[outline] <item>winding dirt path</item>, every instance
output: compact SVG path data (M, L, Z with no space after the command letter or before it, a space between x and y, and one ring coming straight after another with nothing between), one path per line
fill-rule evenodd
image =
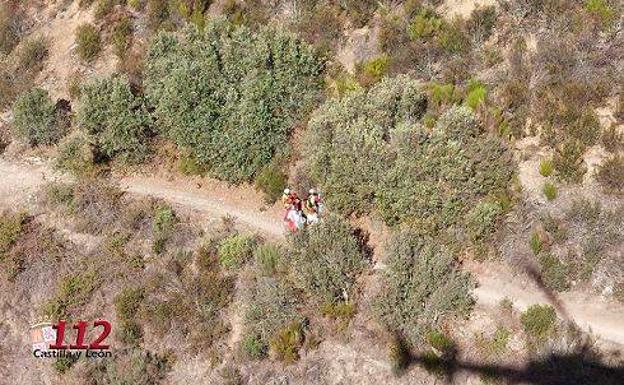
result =
M575 292L562 293L555 298L542 290L529 279L513 275L510 271L495 264L475 264L467 266L479 280L479 286L474 293L480 305L489 307L497 305L503 298L509 298L520 311L533 304L542 303L554 304L561 316L575 321L583 330L590 331L601 340L624 346L624 305L590 294ZM261 209L257 203L259 198L251 187L235 188L215 181L189 182L188 178L175 178L167 181L157 177L132 176L119 179L119 185L126 191L133 194L152 196L214 216L232 215L238 219L239 223L259 231L266 236L275 239L282 238L284 234L280 218L281 214L277 206ZM0 158L0 206L9 207L27 203L40 186L61 176L52 173L45 165L17 164Z

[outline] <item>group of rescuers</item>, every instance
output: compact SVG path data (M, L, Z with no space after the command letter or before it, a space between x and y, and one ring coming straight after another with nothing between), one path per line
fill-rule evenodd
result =
M308 195L305 200L301 199L296 192L286 188L283 192L281 199L281 202L285 210L284 219L287 228L292 231L296 231L308 224L314 224L318 222L324 207L319 193L314 189L310 189Z

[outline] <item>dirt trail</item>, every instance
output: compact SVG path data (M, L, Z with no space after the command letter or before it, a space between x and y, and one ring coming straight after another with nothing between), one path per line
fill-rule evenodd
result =
M187 179L177 178L167 181L154 177L133 176L120 179L121 188L131 193L156 197L215 216L232 215L242 224L258 230L266 236L276 239L283 237L283 229L280 218L280 210L275 206L262 211L250 200L259 198L248 188L239 189L226 186L218 182L207 182L191 184ZM604 299L598 296L575 292L570 292L557 296L558 306L563 317L567 315L586 331L590 331L601 339L624 346L624 306ZM479 287L474 291L480 305L489 306L497 305L504 298L512 299L516 307L522 310L535 303L553 303L552 299L526 278L515 276L506 269L494 264L468 266L479 280ZM57 177L42 165L17 164L0 159L0 206L11 206L27 202L29 197L44 183Z

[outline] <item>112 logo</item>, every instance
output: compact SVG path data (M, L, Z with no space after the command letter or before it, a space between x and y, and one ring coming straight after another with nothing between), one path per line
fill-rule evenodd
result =
M110 334L112 329L111 323L105 320L98 320L93 322L93 329L102 328L98 337L89 343L85 342L85 338L87 331L88 323L85 321L77 321L71 328L76 330L76 338L75 343L67 345L65 338L67 329L67 321L61 320L56 325L52 325L52 327L56 332L56 337L55 342L49 345L49 350L65 350L69 349L74 350L108 350L111 346L104 343L107 338Z

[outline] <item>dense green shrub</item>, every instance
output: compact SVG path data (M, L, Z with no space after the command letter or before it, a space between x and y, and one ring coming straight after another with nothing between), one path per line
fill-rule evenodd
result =
M142 98L134 95L130 86L126 80L118 77L111 77L102 79L95 79L82 86L81 93L76 115L78 125L86 130L95 138L96 146L107 157L120 157L123 161L134 162L142 161L148 152L148 138L150 119L142 104Z
M502 208L498 203L488 202L480 202L468 212L467 219L467 228L469 233L473 240L477 242L488 238L495 230L498 217L502 212Z
M47 91L36 88L17 98L13 107L13 112L14 120L12 126L15 135L27 141L30 145L49 144L56 143L66 132L66 122L61 113L57 111L56 105L50 98Z
M356 279L363 269L366 263L360 239L355 236L347 221L333 215L327 217L319 223L295 234L289 238L289 262L295 282L312 300L320 305L345 300L344 295L351 295Z
M364 86L367 87L380 81L385 74L386 74L389 62L389 59L387 55L382 55L364 62L360 63L356 66L356 70L358 74L359 83Z
M472 109L475 110L483 103L484 103L487 97L487 89L484 84L477 80L471 79L467 86L466 91L466 95L464 101L464 103Z
M422 117L426 109L426 101L424 95L418 90L418 83L406 77L399 77L392 79L385 79L365 93L355 92L347 95L341 99L333 99L327 102L315 113L310 121L305 140L306 159L312 176L323 188L329 205L334 209L344 213L365 213L371 210L383 175L391 159L391 144L388 139L393 129L401 124L414 123Z
M550 159L544 159L540 162L539 167L539 173L544 177L546 177L551 176L554 170L554 165L552 160Z
M471 310L474 302L470 292L475 286L469 274L462 272L457 263L449 253L441 247L423 242L417 234L410 230L403 230L394 234L387 246L387 268L384 272L382 289L376 301L377 312L382 322L392 331L404 337L413 346L423 342L425 335L439 324L455 317L466 317Z
M597 181L608 191L614 193L622 193L624 190L624 156L620 155L614 155L605 160L599 167L596 177Z
M275 202L281 196L282 192L288 181L287 177L276 163L271 163L263 168L256 177L255 182L256 187L261 190L264 194L265 201L270 204Z
M95 159L92 148L90 138L85 134L81 132L77 132L70 135L59 144L57 154L54 163L54 167L63 171L67 171L76 176L81 177L94 176L97 172L97 168L94 163Z
M77 53L80 58L86 62L90 62L94 60L101 50L101 39L98 31L95 26L86 23L79 26L76 31L76 35Z
M427 103L416 82L406 77L385 78L366 93L360 92L326 102L312 117L306 136L306 163L317 185L322 186L328 205L343 213L370 213L376 206L386 223L393 225L405 222L424 224L432 232L461 222L468 210L489 195L498 194L506 189L513 170L510 155L501 139L484 133L475 116L467 107L450 108L439 120L432 131L417 123L425 113Z
M537 304L529 307L526 311L521 314L520 319L524 330L528 336L537 340L543 340L551 336L555 329L557 317L554 308L548 305L537 305Z
M319 95L321 63L310 47L300 41L294 36L269 27L263 27L255 34L245 27L235 27L220 19L209 23L203 33L189 27L181 36L168 33L160 33L152 43L146 63L145 84L146 94L154 108L158 129L188 151L201 164L207 166L213 176L233 182L239 182L251 179L278 154L286 152L292 125L310 108Z
M228 269L238 269L248 260L253 256L257 243L255 238L251 236L240 234L236 234L224 239L219 246L218 251L219 261L221 265Z

